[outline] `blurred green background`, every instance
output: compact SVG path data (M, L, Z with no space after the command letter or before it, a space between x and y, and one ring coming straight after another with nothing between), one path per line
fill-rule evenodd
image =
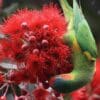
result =
M58 0L0 0L0 21L2 24L3 20L4 19L8 17L6 16L8 16L14 12L19 9L25 8L34 9L40 9L44 4L55 3L59 6L59 4ZM98 46L98 50L100 53L100 0L78 0L80 7L81 7L84 14L89 24L96 39L96 41ZM72 0L68 0L71 5L72 5Z

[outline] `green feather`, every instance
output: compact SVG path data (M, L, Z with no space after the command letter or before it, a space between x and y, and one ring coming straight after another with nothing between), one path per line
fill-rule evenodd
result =
M68 1L64 0L59 0L60 3L63 10L64 15L67 23L68 23L67 31L68 29L68 31L71 30L71 29L73 25L73 11L72 7L68 4Z
M87 57L91 60L95 59L97 56L97 50L95 41L90 28L85 18L82 13L82 12L77 3L76 0L73 1L73 6L74 20L74 27L76 35L77 40L80 46L84 53L85 52L87 55L88 53Z

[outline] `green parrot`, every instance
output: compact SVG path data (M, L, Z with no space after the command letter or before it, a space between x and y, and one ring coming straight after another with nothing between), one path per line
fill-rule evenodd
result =
M69 5L67 0L59 0L60 3L64 13L65 18L68 23L68 28L67 33L64 34L63 39L65 43L69 44L70 48L71 46L72 51L73 55L72 53L73 66L74 68L72 72L70 73L58 75L52 78L51 81L51 87L61 93L69 93L73 91L82 87L87 84L91 81L93 76L95 72L95 63L97 55L97 50L95 41L90 28L85 18L82 13L82 12L77 3L76 0L73 0L73 8Z

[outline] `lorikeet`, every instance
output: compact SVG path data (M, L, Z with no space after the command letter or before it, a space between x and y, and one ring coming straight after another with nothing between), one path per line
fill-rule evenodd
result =
M68 21L68 28L67 33L64 34L63 38L64 42L69 44L72 49L72 56L73 64L74 68L72 72L67 74L62 74L52 78L51 80L52 82L51 86L56 90L59 92L64 93L69 93L87 84L92 78L95 72L95 62L97 55L97 50L95 41L90 28L81 10L76 1L77 0L73 0L73 8L69 5L67 0L59 0L60 3L63 10L66 21Z

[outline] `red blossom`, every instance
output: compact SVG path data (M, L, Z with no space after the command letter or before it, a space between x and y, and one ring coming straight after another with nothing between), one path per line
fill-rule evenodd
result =
M2 33L5 35L6 39L3 40L1 44L2 46L2 50L4 53L5 54L4 57L8 57L11 60L17 64L18 69L14 71L13 72L10 76L11 81L16 81L14 82L20 83L21 81L25 81L36 82L36 81L38 77L38 80L43 82L50 79L52 76L57 75L63 73L70 72L72 68L71 55L71 50L69 46L64 44L62 40L62 36L66 30L67 25L65 20L64 18L57 7L52 5L48 6L45 6L41 11L35 10L29 10L27 9L21 10L17 12L8 18L4 23L1 28ZM26 77L24 74L27 73Z

